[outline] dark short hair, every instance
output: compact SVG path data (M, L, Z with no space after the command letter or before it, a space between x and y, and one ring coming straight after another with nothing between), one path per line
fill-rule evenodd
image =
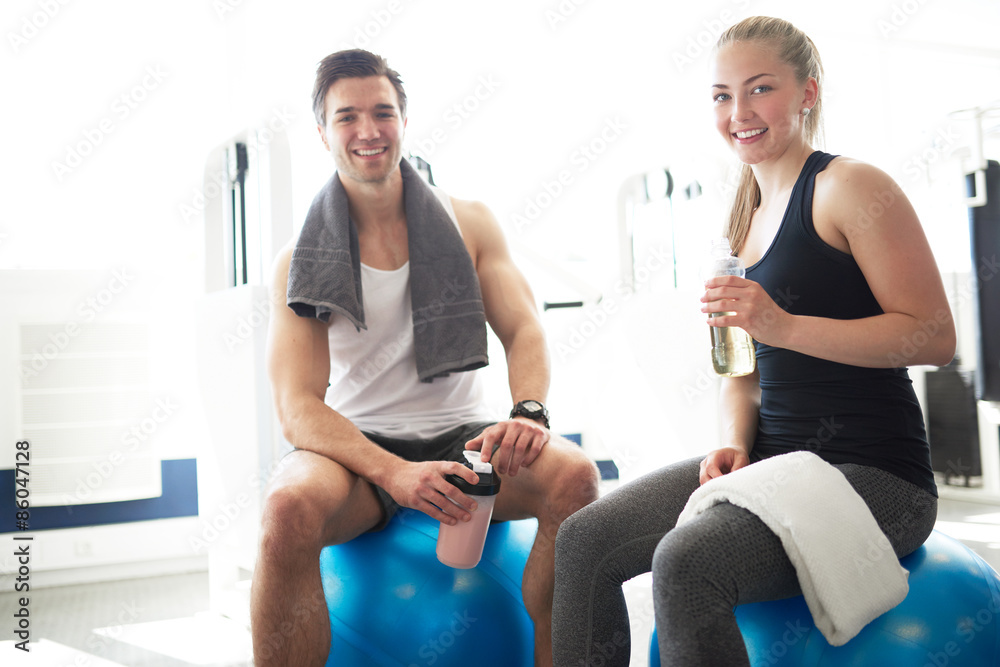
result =
M389 67L385 58L362 49L351 49L337 52L325 57L318 66L313 92L313 109L317 121L321 126L325 126L325 100L328 90L336 81L346 78L359 78L375 76L386 76L396 90L401 116L406 117L406 96L399 73Z

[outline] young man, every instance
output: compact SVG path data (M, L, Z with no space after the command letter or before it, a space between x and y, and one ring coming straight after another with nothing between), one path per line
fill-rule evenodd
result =
M256 665L323 665L332 640L323 599L318 557L323 546L346 542L367 531L381 529L399 507L413 508L448 524L469 520L476 503L444 478L453 473L474 482L475 474L458 463L465 448L480 450L503 477L493 519L539 518L539 531L523 576L523 598L535 625L535 664L550 665L554 540L562 520L597 497L597 468L576 446L551 434L543 405L550 377L545 342L530 289L513 263L497 221L483 204L452 199L424 184L401 154L407 102L399 77L382 58L358 49L329 55L319 66L313 98L320 136L338 171L316 198L299 238L281 252L275 263L273 285L275 306L269 326L268 365L278 414L287 440L297 449L285 457L269 487L263 513L259 556L253 578L251 611ZM483 408L476 368L485 365L485 323L491 327L505 348L514 409L509 420L494 424Z

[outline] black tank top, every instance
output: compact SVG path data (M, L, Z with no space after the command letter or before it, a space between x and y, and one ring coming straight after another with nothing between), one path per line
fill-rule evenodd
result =
M937 495L922 413L906 369L870 369L838 363L755 342L760 379L761 401L758 432L750 458L754 461L791 451L810 450L832 464L851 463L873 466L893 474ZM747 269L746 277L760 284L780 307L792 314L845 320L864 318L883 313L855 259L822 241L813 227L812 206L815 178L836 156L817 151L809 156L793 189L781 225L769 248L758 262Z

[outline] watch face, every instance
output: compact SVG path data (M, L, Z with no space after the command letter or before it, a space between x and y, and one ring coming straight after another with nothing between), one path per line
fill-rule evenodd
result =
M532 412L537 412L541 410L543 406L536 401L530 400L522 403L521 405L523 409Z

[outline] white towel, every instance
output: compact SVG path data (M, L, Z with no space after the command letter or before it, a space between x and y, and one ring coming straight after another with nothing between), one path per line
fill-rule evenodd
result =
M899 563L887 539L864 502L840 471L810 452L796 452L772 457L709 481L693 493L678 520L678 525L690 520L713 505L728 502L754 512L779 537L797 573L798 579L815 624L830 644L836 646L844 645L867 624L902 601L908 592L908 572Z

